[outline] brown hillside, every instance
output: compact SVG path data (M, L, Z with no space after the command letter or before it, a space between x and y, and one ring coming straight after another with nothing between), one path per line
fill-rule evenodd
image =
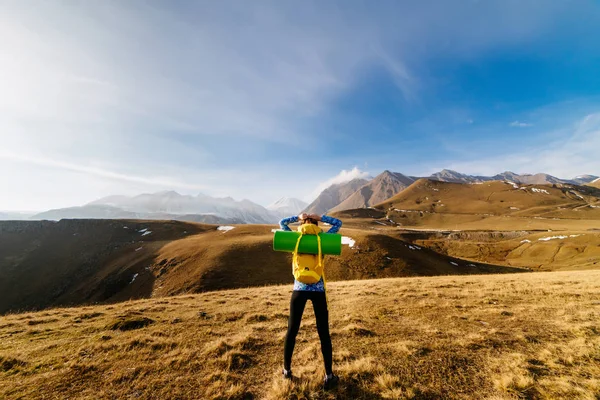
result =
M499 215L513 214L518 215L540 215L557 210L560 206L566 213L573 211L579 207L588 209L581 211L591 213L600 219L600 210L587 206L600 204L599 193L583 187L573 186L526 185L495 181L486 182L479 184L464 184L435 181L420 179L408 188L397 195L375 206L381 209L389 209L394 208L443 213L470 214L485 213Z
M600 189L600 179L596 179L596 180L587 184L589 186Z
M10 310L43 308L53 306L93 302L112 301L149 296L153 289L153 279L135 279L134 285L129 285L136 273L141 277L149 275L146 269L153 261L155 252L168 242L215 228L210 226L176 222L109 220L62 220L58 222L40 221L0 221L0 313Z
M155 285L154 296L171 295L189 291L205 291L291 282L291 255L287 253L279 253L272 250L272 235L270 227L243 225L225 234L218 232L208 232L171 243L159 251L151 270L159 275ZM427 249L417 248L399 239L375 232L343 229L342 233L356 242L352 247L344 245L341 256L327 256L325 260L328 281L370 278L450 274L515 272L514 269L498 267L479 263L467 263L440 255Z
M66 305L111 302L140 298L291 282L291 254L272 251L272 226L256 225L240 225L229 231L219 231L216 226L172 222L140 221L64 220L57 223L24 222L17 224L0 222L0 243L3 256L0 260L0 311L36 309ZM510 272L514 269L477 262L467 262L422 248L417 249L403 240L375 231L343 228L342 233L351 237L356 242L353 247L345 246L340 257L326 257L328 280L361 279L384 277L449 274Z
M588 231L559 231L547 232L513 231L501 232L479 231L462 231L458 232L401 232L400 237L404 240L431 249L437 252L462 259L509 266L519 266L544 271L556 270L589 269L600 269L600 232Z
M332 208L330 212L367 207L383 202L406 188L415 180L399 173L394 173L386 170L368 183L363 186L345 200L338 205Z
M600 359L599 354L600 271L386 279L367 281L334 282L328 285L329 319L333 345L334 370L340 377L340 386L330 392L322 391L323 370L318 337L311 307L306 308L293 359L294 382L281 380L283 344L289 310L290 285L252 288L128 302L114 305L54 309L41 312L0 316L0 398L5 399L286 399L568 399L597 399L599 394Z
M555 221L580 220L584 229L596 227L600 216L600 191L593 188L571 185L523 185L497 181L486 182L479 184L466 184L442 182L420 179L408 188L392 198L376 206L376 208L386 211L388 217L402 226L445 226L452 229L533 229L533 225L537 225L535 219L546 219ZM482 221L489 222L487 228ZM585 221L593 221L586 225Z
M372 209L348 210L334 214L345 221L345 226L355 229L375 231L428 248L437 252L462 259L498 265L527 267L536 270L589 269L600 267L600 212L597 190L573 185L550 186L532 185L514 185L497 181L480 184L447 183L422 179L396 196Z

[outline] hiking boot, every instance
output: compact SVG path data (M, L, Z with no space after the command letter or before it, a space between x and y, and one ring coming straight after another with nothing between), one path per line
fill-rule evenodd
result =
M290 370L283 369L282 374L284 379L292 380L293 378L292 371Z
M339 384L339 378L337 375L331 374L331 376L326 376L324 382L324 389L327 390L334 388Z

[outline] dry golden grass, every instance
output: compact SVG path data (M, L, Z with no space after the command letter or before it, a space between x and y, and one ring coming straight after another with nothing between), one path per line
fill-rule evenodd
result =
M404 227L412 227L434 229L487 230L499 230L522 229L528 230L547 229L585 230L597 228L600 217L600 191L591 187L579 186L519 185L515 186L498 180L474 185L443 182L420 179L408 188L374 207L378 210L385 212L387 217Z
M422 232L413 232L403 235L405 240L410 240L412 235L416 244L426 247L440 253L463 259L494 264L526 268L543 271L558 270L573 270L596 269L600 268L600 233L587 231L530 232L526 231L490 232L469 231L440 234L431 234L426 238Z
M328 393L321 390L323 367L312 308L307 306L294 357L293 369L299 380L292 383L281 380L282 349L286 328L290 286L274 286L134 301L112 305L54 309L35 313L13 314L0 317L0 399L112 399L116 398L245 399L259 398L274 399L441 399L487 398L492 399L599 399L600 391L600 271L563 272L391 279L339 282L328 284L331 328L334 351L334 367L341 377L340 387Z
M592 182L587 184L589 186L600 189L600 180L596 180Z

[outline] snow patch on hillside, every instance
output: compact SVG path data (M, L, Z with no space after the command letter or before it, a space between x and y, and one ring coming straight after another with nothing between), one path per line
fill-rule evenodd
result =
M532 191L538 193L550 194L547 190L543 189L541 189L533 187L534 188L531 188Z
M354 240L351 238L343 235L341 243L349 246L349 247L353 247L355 244L355 240Z
M573 238L575 237L582 236L578 234L579 235L561 235L549 237L541 238L537 240L539 241L547 241L557 239Z

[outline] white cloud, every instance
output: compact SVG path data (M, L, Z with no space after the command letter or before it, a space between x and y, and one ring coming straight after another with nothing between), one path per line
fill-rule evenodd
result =
M528 123L518 121L514 121L509 124L510 127L530 127L534 125L530 123Z
M139 176L126 174L109 170L104 168L87 165L80 165L39 156L34 157L27 155L10 154L0 150L0 159L25 163L43 167L80 173L90 176L131 183L137 183L160 188L166 187L176 189L205 190L208 188L202 185L184 182L172 177L156 176Z
M310 195L305 197L303 200L310 203L324 190L332 185L337 184L348 182L354 179L367 179L371 177L367 171L362 171L356 166L350 170L343 170L335 176L327 180L320 183L317 187Z
M0 145L5 155L1 163L8 174L0 175L0 187L13 194L0 208L29 202L37 208L48 197L36 188L62 189L52 195L52 206L77 205L82 199L116 193L131 194L131 190L207 188L207 192L250 198L281 197L289 187L278 186L287 176L262 160L251 163L243 157L230 157L232 148L246 149L239 138L255 140L255 147L276 143L291 147L321 139L304 126L328 112L331 103L353 87L370 69L381 68L388 72L407 100L417 99L427 80L418 75L428 52L472 56L479 50L518 43L541 36L563 11L577 8L569 5L520 5L514 7L484 2L462 6L440 0L434 8L429 4L392 2L375 6L355 4L347 7L321 2L297 4L253 2L174 2L116 1L61 2L49 0L32 7L24 2L0 2Z

